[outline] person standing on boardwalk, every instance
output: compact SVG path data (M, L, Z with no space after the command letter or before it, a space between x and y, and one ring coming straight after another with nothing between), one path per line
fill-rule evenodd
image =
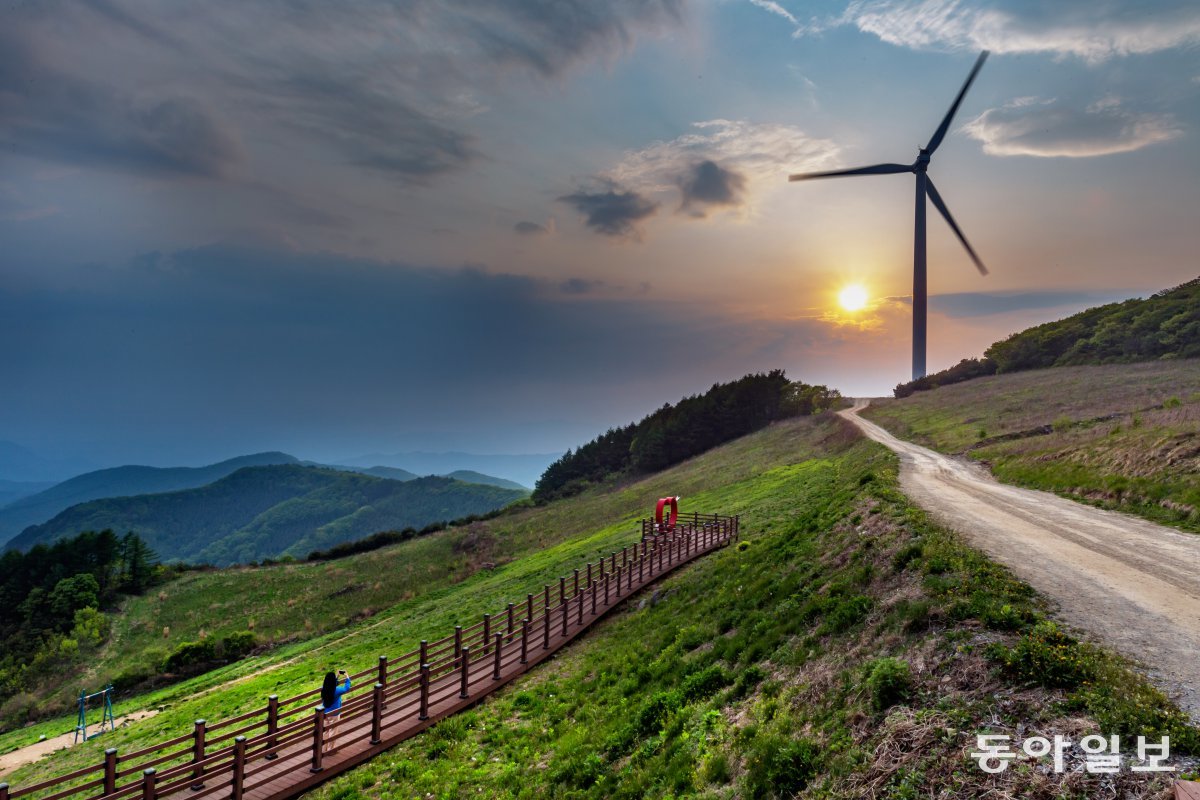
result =
M351 680L345 670L338 670L337 675L331 671L326 673L321 691L322 703L320 707L325 719L325 731L323 752L333 752L336 748L335 738L342 702L342 697L351 687ZM339 677L344 681L339 685Z

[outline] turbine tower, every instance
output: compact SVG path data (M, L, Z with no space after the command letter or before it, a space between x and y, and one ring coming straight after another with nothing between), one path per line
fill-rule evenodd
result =
M957 224L927 173L932 155L942 142L962 101L988 56L988 51L982 51L956 98L927 145L920 149L916 161L909 165L887 163L858 168L791 175L788 180L793 181L850 176L916 173L916 189L914 253L912 360L912 376L914 380L926 376L927 282L926 259L926 196L930 199L967 251L980 273L986 276L987 270Z

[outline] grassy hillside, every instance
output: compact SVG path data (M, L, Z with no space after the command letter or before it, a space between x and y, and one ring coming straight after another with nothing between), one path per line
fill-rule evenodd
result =
M74 506L43 524L29 527L8 544L21 549L87 530L136 530L163 559L223 565L287 556L304 557L307 553L387 529L420 528L430 523L490 512L526 495L522 492L434 477L401 482L337 470L293 465L247 467L203 487L176 492L96 500Z
M296 463L295 457L280 452L267 452L236 458L199 468L161 468L131 465L95 471L82 474L20 499L0 509L0 543L6 542L29 526L45 522L71 506L96 499L175 491L202 486L225 477L244 467Z
M15 787L98 758L102 747L128 748L188 730L191 719L226 717L274 692L285 695L311 687L331 665L362 668L382 653L400 653L562 574L566 568L636 540L633 522L658 495L683 494L687 507L742 514L745 547L723 549L661 583L657 603L632 601L552 661L476 707L331 783L317 794L327 798L487 797L804 796L1086 796L1107 777L1045 774L1025 767L989 778L966 759L976 732L1011 732L1021 723L1044 735L1099 730L1115 733L1171 731L1176 750L1200 744L1161 697L1112 659L1038 622L1040 612L1030 590L929 523L895 492L895 461L885 450L862 441L838 419L825 417L782 422L641 481L589 490L582 495L353 558L307 568L324 593L302 599L315 618L327 613L328 597L376 562L426 571L437 552L416 549L485 546L496 565L434 590L413 578L414 597L338 632L282 648L147 696L120 700L118 713L145 706L163 708L159 715L5 776ZM225 572L228 593L301 571L299 566ZM1150 796L1163 779L1125 772L1117 780L1130 797ZM57 728L45 724L0 737L0 750Z
M895 395L899 397L992 374L1001 374L1048 367L1125 363L1153 360L1200 358L1200 277L1180 286L1159 292L1144 300L1136 298L1089 309L1069 317L1029 328L990 346L981 359L965 359L955 366L896 387Z
M987 464L999 479L1130 512L1189 530L1200 531L1200 359L1107 366L1059 368L981 378L902 399L877 401L863 414L899 436L947 453L964 453Z

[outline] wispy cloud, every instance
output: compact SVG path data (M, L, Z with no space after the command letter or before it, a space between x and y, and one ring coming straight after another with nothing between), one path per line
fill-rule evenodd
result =
M589 226L601 233L624 236L637 232L635 227L622 225L614 232L603 224L610 212L620 221L629 213L634 223L645 219L663 202L675 197L679 211L691 219L704 219L715 209L736 209L748 206L755 191L786 186L786 176L792 171L822 168L836 162L839 150L832 141L809 136L796 127L773 123L754 123L743 120L717 119L693 123L694 131L670 140L656 141L640 149L627 152L616 165L594 178L606 190L578 192L561 198L589 216ZM602 210L600 219L592 221L593 210Z
M1094 63L1115 57L1148 53L1200 43L1200 6L1190 0L1167 0L1154 3L1152 10L1141 0L1115 0L1099 3L1088 0L1074 0L1003 2L996 0L966 3L961 0L858 0L849 4L842 15L828 21L826 25L848 24L894 45L923 49L988 49L998 53L1042 53L1079 57Z
M800 25L799 20L790 12L778 3L773 0L748 0L753 5L785 19L794 25Z
M1135 112L1124 108L1119 98L1107 98L1082 108L1052 99L1022 98L1004 106L987 110L963 126L964 131L982 143L984 152L998 156L1088 157L1135 151L1150 145L1171 140L1183 132L1169 115Z
M683 182L702 162L711 162L723 169L744 176L747 190L756 185L786 186L786 175L793 171L815 169L834 164L840 149L831 140L812 137L797 127L773 123L755 123L744 120L714 119L693 124L694 131L667 141L659 141L626 154L619 163L606 173L614 180L650 193L677 192Z

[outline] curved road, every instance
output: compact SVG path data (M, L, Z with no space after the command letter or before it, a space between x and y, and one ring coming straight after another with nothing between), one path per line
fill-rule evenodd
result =
M956 459L899 439L857 414L870 402L858 399L853 407L839 413L867 435L900 455L900 487L910 499L1059 605L1059 618L1145 666L1150 677L1200 723L1200 535L1186 534L1141 519L1088 506L1050 494L999 483L979 465Z

